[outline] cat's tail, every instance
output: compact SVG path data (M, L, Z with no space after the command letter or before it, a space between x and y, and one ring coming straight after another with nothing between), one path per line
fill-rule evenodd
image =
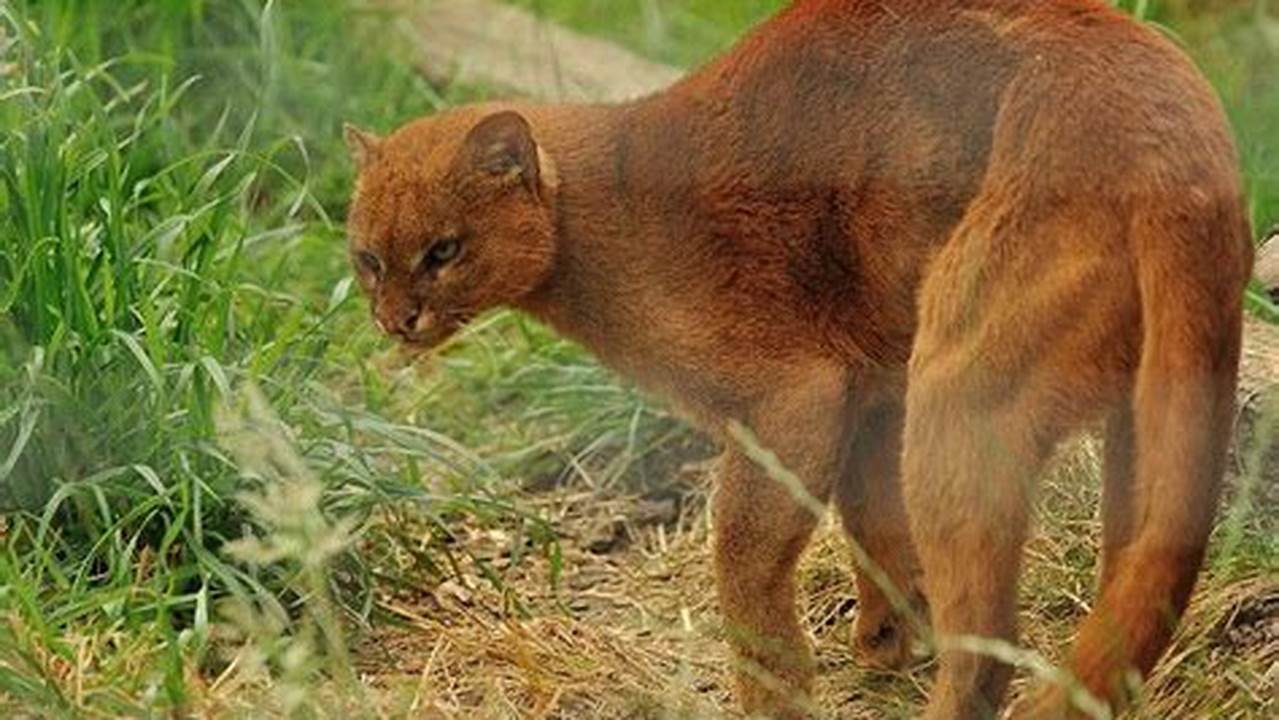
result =
M1129 426L1109 435L1108 442L1129 443L1127 448L1107 448L1107 454L1129 452L1125 472L1107 472L1106 544L1099 601L1080 629L1073 656L1073 670L1086 687L1099 696L1123 705L1132 671L1146 676L1164 651L1187 604L1203 559L1219 498L1232 423L1242 331L1242 296L1254 261L1250 227L1232 180L1216 197L1190 189L1184 203L1153 202L1135 215L1131 233L1142 319L1141 353L1126 420Z

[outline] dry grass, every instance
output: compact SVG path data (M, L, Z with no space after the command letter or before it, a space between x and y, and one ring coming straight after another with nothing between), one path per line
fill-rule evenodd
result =
M556 521L565 534L563 579L557 590L548 585L545 561L529 562L508 572L509 588L526 602L525 613L507 612L509 597L474 578L379 598L383 616L355 651L363 680L381 691L381 715L398 717L483 718L532 717L539 718L734 717L729 656L721 637L711 575L704 484L694 483L678 507L636 498L601 499L597 494L560 489L528 499ZM1205 574L1187 620L1167 656L1149 682L1145 703L1134 718L1260 718L1274 711L1279 667L1279 579L1261 563L1257 568L1215 567ZM1043 486L1039 529L1028 549L1028 568L1023 583L1023 639L1030 649L1060 660L1073 628L1089 607L1098 526L1095 446L1085 443L1062 458ZM814 635L821 672L816 694L821 709L829 718L913 718L925 698L934 664L928 661L903 674L864 671L854 660L849 639L857 608L848 549L834 522L825 523L800 568L806 620ZM467 542L489 549L494 564L502 565L509 538L472 537Z

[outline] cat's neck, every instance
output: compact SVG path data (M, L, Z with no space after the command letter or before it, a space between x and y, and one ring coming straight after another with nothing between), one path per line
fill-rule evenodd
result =
M606 356L617 342L613 331L622 323L618 313L632 313L643 304L633 295L641 290L626 277L640 272L658 249L651 236L660 232L661 217L643 211L654 206L644 199L645 190L635 181L644 160L631 155L639 128L647 127L635 115L649 111L650 106L642 102L622 105L546 106L529 110L542 149L554 164L557 241L555 262L543 285L519 302L518 307L553 326L559 332Z

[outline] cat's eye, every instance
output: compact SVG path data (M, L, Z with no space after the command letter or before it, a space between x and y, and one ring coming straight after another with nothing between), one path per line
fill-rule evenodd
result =
M380 278L383 270L381 261L376 255L371 252L365 251L358 251L355 255L356 264L362 272L373 275Z
M430 248L423 262L425 269L430 270L437 269L457 258L461 250L461 239L454 237L449 237L438 241Z

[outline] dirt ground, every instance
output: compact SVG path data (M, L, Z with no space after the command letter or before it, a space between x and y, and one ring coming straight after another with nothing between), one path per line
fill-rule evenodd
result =
M529 557L512 567L510 537L506 532L478 531L464 542L506 575L507 594L475 576L419 589L405 587L379 598L380 618L357 649L357 665L365 682L381 690L387 715L430 718L707 718L740 716L731 698L731 659L722 640L708 548L706 463L685 466L673 491L603 498L598 491L561 487L528 496L561 531L563 572L558 588L550 586L548 561ZM1261 718L1274 711L1279 674L1279 578L1264 571L1215 566L1203 578L1187 621L1151 681L1139 718ZM1043 486L1038 532L1029 546L1023 589L1023 643L1051 659L1061 659L1073 628L1090 604L1096 534L1095 447L1085 444L1065 456ZM825 523L801 565L802 602L821 668L815 696L822 715L838 718L906 718L919 712L935 665L926 658L908 672L884 673L860 668L851 650L850 633L857 610L849 550L835 523ZM514 608L510 597L520 597L525 607Z

